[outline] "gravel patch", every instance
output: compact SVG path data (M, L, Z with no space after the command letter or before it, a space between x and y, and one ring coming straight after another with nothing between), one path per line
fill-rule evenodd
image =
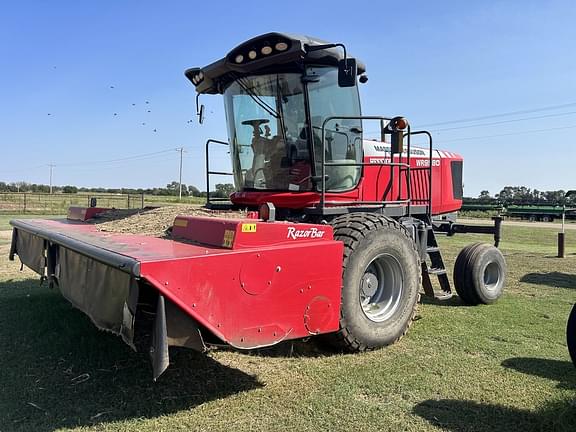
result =
M211 210L197 206L165 206L165 207L142 209L113 209L99 215L98 217L88 221L96 225L97 230L105 232L137 234L159 237L170 237L169 231L176 216L181 215L192 216L215 217L232 218L237 219L246 217L246 212L242 211L223 211Z

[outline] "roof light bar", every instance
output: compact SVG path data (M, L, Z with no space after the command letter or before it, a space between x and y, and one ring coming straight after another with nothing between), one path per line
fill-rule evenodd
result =
M254 45L241 48L240 50L230 55L229 60L231 62L239 65L249 61L261 59L262 57L280 53L288 50L290 46L288 41L266 40L268 41L261 41Z
M288 48L288 44L285 42L279 42L275 44L275 48L276 50L281 52L287 50Z

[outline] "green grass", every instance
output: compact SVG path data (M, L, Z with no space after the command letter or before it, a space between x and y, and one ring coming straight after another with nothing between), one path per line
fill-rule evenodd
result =
M24 219L45 218L62 218L66 216L61 214L51 215L24 214L0 214L0 231L7 230L11 230L12 228L9 222L12 219Z
M492 306L464 307L456 297L447 302L424 301L407 336L392 347L358 355L328 354L308 342L287 343L271 350L247 353L220 350L204 356L187 350L174 350L170 369L155 383L151 381L151 371L147 356L133 353L118 337L98 331L86 316L71 307L58 293L39 286L30 271L18 272L18 264L6 261L7 245L0 246L0 431L96 430L101 431L171 431L175 430L236 431L260 430L333 431L573 431L576 424L576 370L569 360L565 344L565 324L571 306L576 300L576 240L567 234L567 259L554 259L556 230L505 226L502 245L509 267L506 293L499 302ZM439 239L450 264L463 244L490 238L474 234Z

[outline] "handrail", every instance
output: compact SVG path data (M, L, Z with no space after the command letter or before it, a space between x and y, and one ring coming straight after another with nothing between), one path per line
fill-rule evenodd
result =
M428 169L428 197L427 208L428 216L432 217L432 181L433 139L431 134L427 131L418 131L412 132L409 125L404 137L407 139L407 162L387 162L375 164L367 162L363 162L364 158L364 149L362 144L361 149L362 155L362 162L348 163L326 161L326 144L325 135L327 123L334 120L371 120L390 121L391 118L380 116L332 116L326 118L322 124L321 183L320 200L318 205L322 212L327 204L346 203L343 201L326 201L326 166L356 166L360 167L369 166L387 166L391 167L391 175L393 175L393 167L398 167L399 171L398 180L398 198L402 197L402 172L406 173L407 199L372 201L354 201L353 204L358 206L363 205L381 205L406 204L408 216L411 215L412 198L411 183L411 136L424 134L428 137L429 147L428 167L418 167L413 169L418 170ZM206 204L211 203L210 194L210 175L235 175L229 172L215 171L210 171L210 161L209 152L210 144L224 145L229 146L228 142L212 139L208 139L205 145L206 152L205 156L206 160ZM221 201L226 200L216 198L211 201ZM390 153L391 157L390 160L393 161L394 154ZM420 199L416 201L424 201Z
M416 131L414 132L410 132L411 135L419 135L423 134L428 137L429 147L429 162L428 167L429 173L428 196L428 217L431 218L432 216L432 175L433 145L433 139L431 134L427 131Z
M217 171L211 171L210 167L209 148L211 143L216 144L229 146L228 142L212 139L208 139L205 145L205 157L206 179L206 205L210 204L210 175L234 175L233 173ZM223 201L226 199L219 199L217 198L212 201Z
M321 162L321 181L320 200L318 206L322 211L325 209L326 201L326 166L374 166L375 164L363 162L349 163L336 163L326 162L325 157L326 150L325 133L327 123L334 120L379 120L381 124L385 121L389 121L393 119L382 116L331 116L323 120L322 127L322 132L321 139L322 143ZM406 204L408 215L411 214L411 188L410 170L411 152L410 127L409 125L405 136L407 136L407 162L393 162L394 154L390 153L391 157L391 162L378 163L378 166L387 166L391 167L391 177L393 174L393 167L398 167L399 171L398 180L398 193L399 199L402 195L402 171L406 171L407 195L407 199L403 200L385 201L387 200L378 201L381 205L394 204ZM355 205L361 205L369 202L357 201ZM364 160L364 149L361 145L362 161Z

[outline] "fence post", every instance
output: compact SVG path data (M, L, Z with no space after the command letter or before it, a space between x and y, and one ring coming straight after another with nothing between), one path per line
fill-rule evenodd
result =
M565 256L565 216L566 206L564 203L563 207L562 216L562 227L561 232L558 233L558 238L557 242L558 250L558 255L557 253L558 258L564 258Z
M141 207L143 210L144 206L144 193L142 193L141 196Z
M557 244L558 248L558 255L557 253L558 258L565 258L565 233L563 232L559 232L558 235L558 240Z
M130 194L128 194L127 197L127 207L128 209L132 208L130 206Z
M26 213L27 207L27 197L25 193L24 196L24 207L23 212Z

